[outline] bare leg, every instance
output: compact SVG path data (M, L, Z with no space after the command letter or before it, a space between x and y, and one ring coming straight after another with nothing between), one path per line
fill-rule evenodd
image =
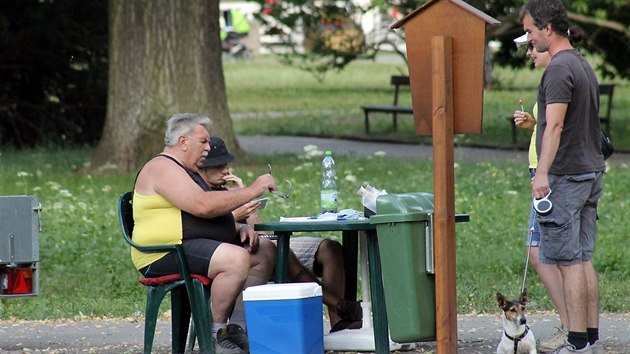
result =
M586 332L587 302L586 276L584 270L584 264L580 262L580 264L568 266L559 266L563 279L563 283L565 303L568 311L569 326L568 330L574 332Z
M593 266L592 262L588 261L583 263L584 267L584 271L586 279L587 289L587 318L586 323L587 327L592 328L599 328L599 289L598 278L597 273Z
M259 247L257 251L251 255L251 268L249 272L250 275L258 279L252 281L251 285L249 278L246 283L246 287L254 285L259 285L266 284L271 277L274 268L276 253L276 247L273 242L267 239L261 238L259 240Z
M331 326L337 323L341 318L337 312L336 306L340 299L344 299L345 281L345 273L343 259L343 247L337 242L326 239L320 243L316 256L315 262L322 265L322 280L323 288L327 289L333 299L327 305Z
M250 267L249 274L243 288L245 289L251 286L263 285L267 283L271 277L273 270L275 260L276 248L274 244L270 240L261 238L259 241L259 246L258 251L250 255ZM235 301L234 308L230 317L230 323L239 325L243 328L246 328L245 312L242 291Z
M566 330L569 324L566 306L565 304L563 287L562 282L562 275L557 265L543 264L538 261L538 254L539 248L532 246L530 250L530 263L534 266L546 289L559 315L562 328Z
M348 316L344 317L337 310L338 306L349 315L357 318L357 320L349 320L348 323L342 323L341 327L334 329L357 328L361 325L360 319L361 311L360 304L356 302L344 300L345 284L345 275L343 259L343 249L340 243L332 240L325 239L318 243L318 247L315 253L314 265L318 268L322 268L322 282L323 303L327 306L331 327L332 328ZM318 278L313 272L302 265L292 251L289 260L289 280L299 282L319 282Z
M230 312L238 295L242 290L248 275L250 267L250 257L248 252L241 247L225 243L220 245L214 254L210 262L208 273L208 277L214 280L211 288L212 296L212 312L213 322L218 323L226 323Z
M288 267L289 276L289 280L295 282L313 282L317 283L321 285L320 280L309 270L301 264L293 252L290 252ZM323 303L328 306L335 306L340 299L322 285Z
M290 252L288 266L289 280L295 282L314 282L321 284L318 278L308 269L301 264L296 256L293 252ZM335 292L331 292L329 289L322 285L323 303L327 306L331 325L332 326L341 319L336 312L336 304L342 299L337 296Z

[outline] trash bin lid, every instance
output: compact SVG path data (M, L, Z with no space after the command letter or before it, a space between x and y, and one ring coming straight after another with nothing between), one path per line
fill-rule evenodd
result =
M390 194L377 196L376 214L383 214L404 213L419 212L419 211L432 213L434 209L434 199L433 194L422 192L416 192L412 193Z
M385 214L379 215L381 214L374 215L370 217L370 223L373 224L400 223L407 222L430 221L431 217L430 216L431 212L413 212L411 213Z

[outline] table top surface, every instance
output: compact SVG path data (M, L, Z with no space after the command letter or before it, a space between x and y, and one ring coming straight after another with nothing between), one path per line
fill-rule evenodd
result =
M376 230L376 224L371 224L369 219L356 220L343 220L339 221L335 220L318 221L314 221L264 222L253 225L256 231L292 232L313 231L343 231Z
M302 221L292 221L262 222L254 225L254 230L259 231L288 232L328 231L352 231L375 230L377 225L370 222L370 218L363 218L365 219L353 220L324 220ZM454 217L456 222L468 222L470 217L466 214L458 214Z

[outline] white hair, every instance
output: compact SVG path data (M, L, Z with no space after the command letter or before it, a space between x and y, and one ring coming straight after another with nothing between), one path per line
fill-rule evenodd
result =
M165 146L175 146L180 136L188 135L191 134L197 125L203 125L209 132L212 124L212 121L208 117L201 114L193 113L176 113L168 120L164 138Z

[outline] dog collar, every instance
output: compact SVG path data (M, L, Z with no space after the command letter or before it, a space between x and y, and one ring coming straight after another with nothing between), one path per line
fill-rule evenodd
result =
M514 352L515 354L517 353L518 343L527 335L529 331L529 328L526 324L525 326L525 330L522 334L517 337L512 337L505 332L504 333L508 339L512 340L514 343Z

